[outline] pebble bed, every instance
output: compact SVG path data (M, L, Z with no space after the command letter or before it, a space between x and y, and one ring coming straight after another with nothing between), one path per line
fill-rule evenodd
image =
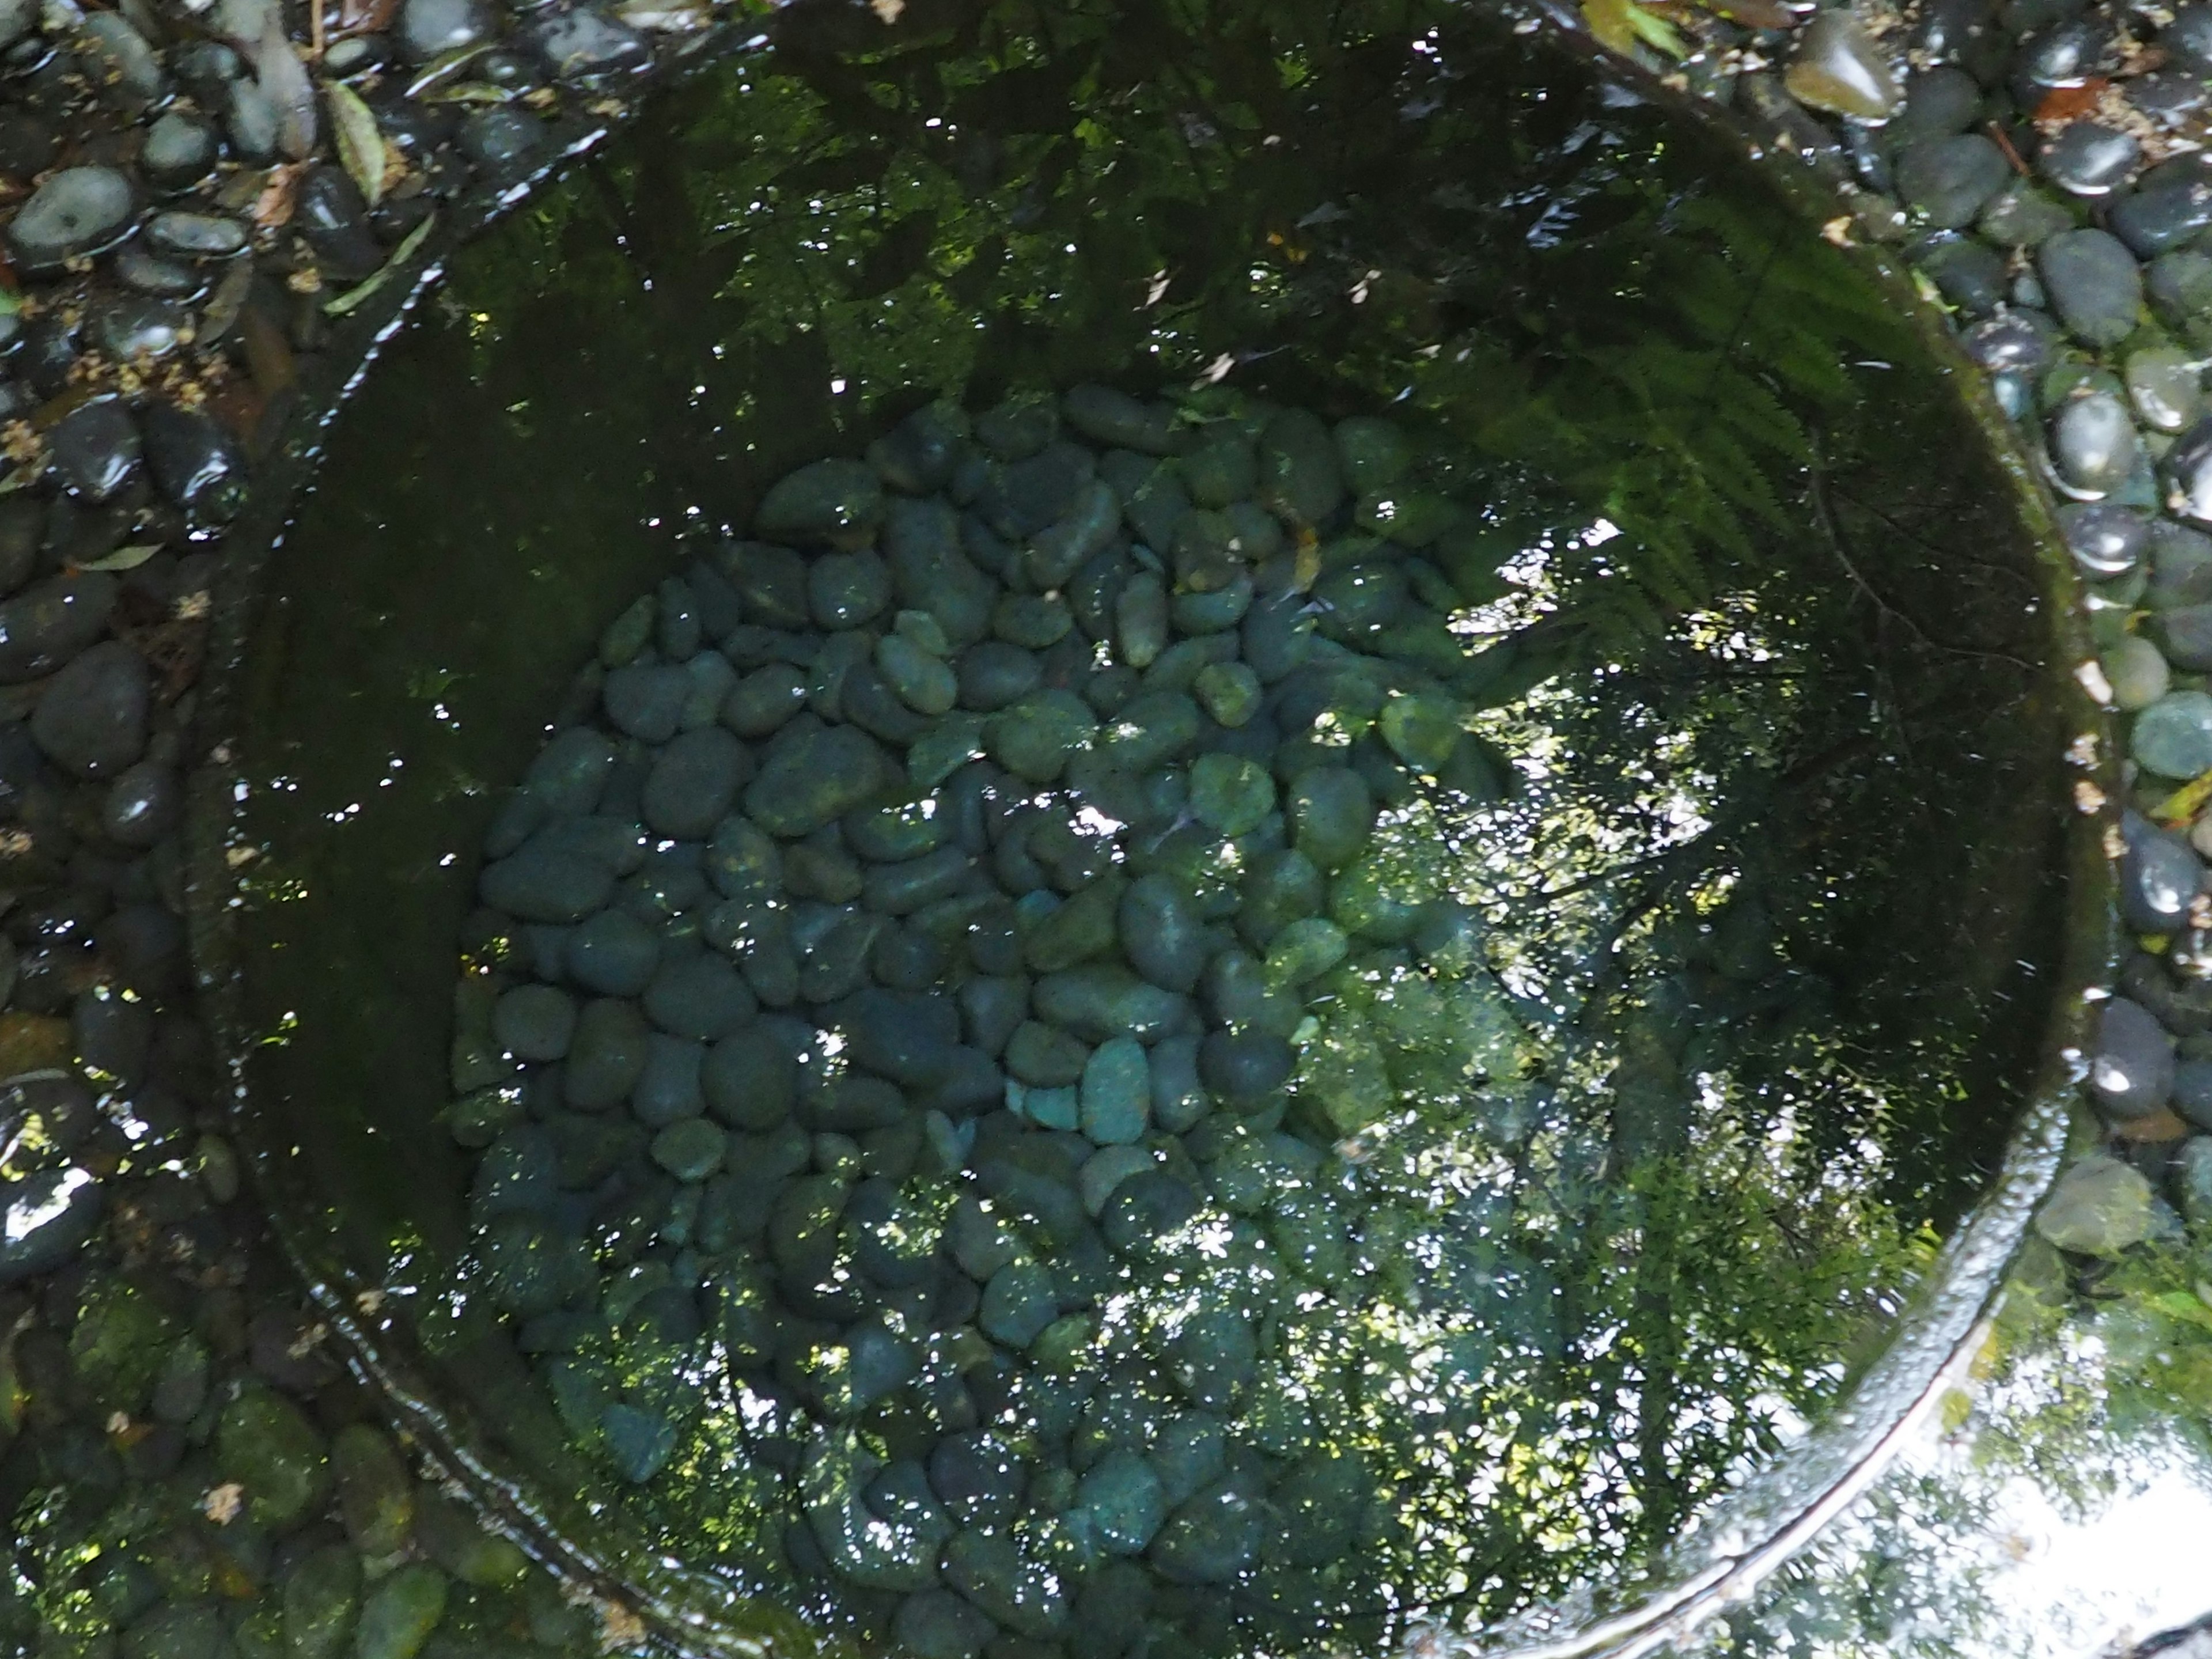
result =
M0 438L11 464L0 499L0 852L8 860L0 1043L9 1132L1 1171L1 1492L42 1576L0 1588L0 1637L20 1650L145 1656L585 1651L636 1639L623 1608L573 1604L512 1550L476 1531L393 1440L302 1308L240 1183L185 977L177 814L220 532L354 293L442 205L518 176L620 108L710 18L677 0L495 11L472 0L406 0L305 14L258 0L133 0L112 12L0 3L0 210L9 211ZM2121 857L2130 922L2143 938L2107 1013L2093 1079L2108 1150L2071 1172L2041 1224L2064 1248L2105 1253L2212 1218L2212 1011L2198 910L2212 828L2181 792L2212 760L2212 444L2202 420L2201 355L2212 337L2212 168L2205 164L2212 10L1936 0L1803 13L1747 2L1697 22L1687 59L1638 52L1757 125L1845 199L1830 234L1893 244L1917 267L2051 472L2101 636L2094 685L2130 718L2130 805Z
M860 459L817 461L768 490L748 540L720 544L620 616L577 691L593 715L556 731L490 828L456 1022L454 1133L483 1151L471 1197L480 1273L571 1426L623 1480L656 1480L714 1393L701 1376L726 1365L753 1454L782 1475L770 1504L790 1571L864 1591L863 1631L931 1659L972 1659L999 1637L1078 1638L1084 1650L1248 1644L1386 1598L1340 1559L1407 1524L1332 1429L1358 1409L1341 1327L1394 1318L1395 1254L1419 1249L1419 1212L1376 1200L1398 1176L1363 1170L1370 1129L1439 1138L1513 1115L1535 1054L1485 960L1481 919L1404 840L1498 791L1451 682L1477 666L1448 619L1468 605L1445 569L1487 583L1480 518L1427 483L1419 448L1391 422L1224 402L1203 419L1089 386L910 416Z

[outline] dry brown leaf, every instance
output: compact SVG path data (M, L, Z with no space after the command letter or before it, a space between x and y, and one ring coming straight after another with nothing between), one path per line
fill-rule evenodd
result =
M288 223L295 211L298 189L307 167L305 163L284 163L269 169L265 182L255 200L250 216L257 226L264 229L276 229Z
M240 1483L231 1482L217 1486L208 1492L203 1498L201 1508L209 1519L219 1525L227 1525L238 1517L243 1508L244 1489Z

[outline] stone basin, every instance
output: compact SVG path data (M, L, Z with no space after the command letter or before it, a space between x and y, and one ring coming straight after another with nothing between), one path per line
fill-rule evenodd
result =
M1256 9L1200 40L1136 10L1034 30L1006 8L962 8L914 46L866 11L805 5L695 70L623 136L356 324L368 369L245 524L211 683L217 759L197 790L196 945L229 1063L236 1121L287 1248L386 1402L517 1538L700 1653L888 1643L889 1587L805 1577L768 1532L776 1480L717 1361L690 1386L709 1403L643 1480L580 1440L473 1268L468 1194L478 1151L453 1133L454 983L486 829L625 607L749 522L779 478L822 457L856 458L938 394L986 409L1012 389L1103 384L1142 398L1212 386L1344 416L1407 408L1469 455L1462 499L1486 504L1460 591L1474 720L1496 775L1449 790L1451 851L1532 1055L1468 1087L1463 1114L1429 1139L1340 1114L1304 1144L1352 1171L1401 1144L1430 1157L1404 1224L1313 1282L1327 1307L1390 1310L1401 1357L1361 1399L1370 1440L1251 1441L1251 1465L1302 1580L1255 1559L1194 1575L1236 1616L1155 1637L1158 1650L1395 1649L1434 1626L1556 1654L1625 1650L1767 1570L1878 1467L1881 1449L1957 1358L2056 1163L2081 999L2109 954L2101 842L2075 791L2101 778L2047 510L1981 388L1893 270L1814 234L1826 211L1801 183L1747 165L1738 135L1656 83L1595 73L1545 32L1439 10L1409 53L1395 13L1322 24ZM1357 1454L1356 1528L1291 1498ZM1000 1641L1085 1645L1080 1576L1067 1614ZM898 1449L867 1419L817 1431L874 1462ZM1717 1176L1714 1123L1758 1129ZM1645 793L1620 780L1639 754L1665 761Z

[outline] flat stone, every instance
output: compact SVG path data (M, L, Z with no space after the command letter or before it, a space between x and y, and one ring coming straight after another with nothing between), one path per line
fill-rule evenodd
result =
M2087 198L2106 196L2124 182L2140 160L2141 149L2136 139L2125 133L2092 121L2076 121L2069 124L2043 148L2038 157L2039 169L2054 183L2072 194Z
M2152 1191L2147 1180L2133 1168L2108 1157L2094 1154L2078 1162L2061 1176L2034 1220L2037 1233L2059 1249L2086 1255L2114 1255L2149 1237L2152 1222Z
M2137 715L2131 734L2130 753L2145 769L2160 777L2185 781L2212 769L2212 696L2200 691L2186 690L2171 693Z
M240 222L223 216L179 210L156 213L148 223L146 233L149 245L161 252L184 258L229 258L245 251L250 236L246 227Z
M120 172L101 166L80 166L64 169L47 177L15 215L6 230L9 249L18 265L28 270L52 270L68 260L103 252L128 233L137 207L130 182Z
M121 641L109 641L91 647L48 682L31 717L31 732L43 751L62 769L84 778L109 778L137 762L144 751L152 696L151 675L143 657Z
M410 60L421 63L489 39L495 32L491 16L477 0L405 0L401 8L396 37L402 50Z
M2106 1002L2099 1016L2097 1037L2090 1059L2090 1088L2099 1107L2109 1120L2125 1121L2146 1116L2165 1106L2172 1092L2176 1061L2172 1040L2148 1012L2130 999L2115 996Z
M2014 175L2000 149L1986 137L1978 133L1925 139L1908 146L1897 158L1895 179L1899 194L1918 218L1935 228L1961 228L1970 225Z
M2117 345L2134 331L2143 294L2143 276L2125 246L2109 233L2093 228L2062 232L2041 244L2037 265L2057 312L2069 331L2087 344L2098 347Z

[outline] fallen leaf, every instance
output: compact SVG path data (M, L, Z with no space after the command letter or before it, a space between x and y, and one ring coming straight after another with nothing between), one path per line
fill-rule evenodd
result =
M1795 27L1798 15L1777 0L1698 0L1705 9L1748 27L1758 29L1779 30Z
M871 9L882 22L888 26L896 23L906 8L906 0L869 0Z
M219 1525L227 1525L238 1517L243 1507L244 1488L240 1484L234 1482L218 1485L205 1494L201 1507L209 1519Z
M386 183L386 158L385 141L373 112L358 94L343 82L326 82L324 90L330 109L340 161L362 191L368 204L374 208L381 200Z
M384 265L361 283L326 302L323 308L326 314L339 316L347 314L370 298L398 269L405 264L425 241L436 221L435 213L429 215L407 235Z
M2212 797L2212 770L2208 770L2181 787L2153 808L2150 816L2155 820L2170 827L2189 823Z
M1639 40L1677 58L1685 55L1686 49L1678 32L1663 19L1650 12L1634 0L1582 0L1581 12L1591 33L1602 45L1622 55L1632 56Z
M2048 91L2036 106L2033 118L2036 122L2069 122L2093 114L2110 82L2103 78L2090 78L2078 86L2054 88Z
M80 563L76 568L82 571L125 572L137 568L162 550L163 544L135 544L121 547L103 556Z
M638 1646L645 1641L647 1632L643 1621L635 1611L623 1603L610 1601L601 1604L602 1618L601 1642L603 1649L611 1652Z
M306 169L303 163L288 163L271 167L261 189L252 204L250 215L255 224L264 229L276 229L289 222L295 213L299 185Z

